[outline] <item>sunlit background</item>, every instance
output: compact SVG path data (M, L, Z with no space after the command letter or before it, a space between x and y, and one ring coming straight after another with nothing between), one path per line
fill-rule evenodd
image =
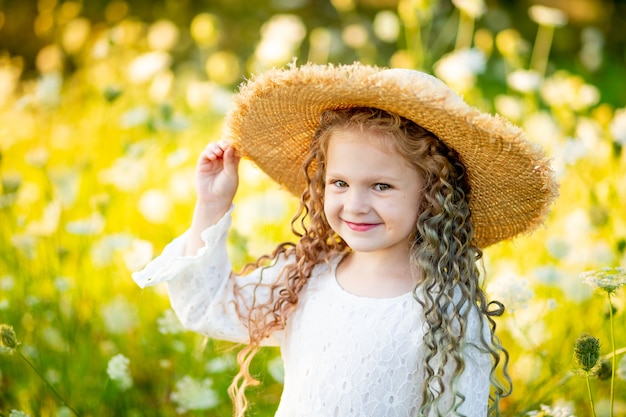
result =
M420 69L437 75L473 105L519 124L550 156L562 190L547 222L534 234L487 249L485 259L487 294L507 305L507 312L497 320L498 332L510 353L514 393L502 402L503 416L592 416L626 416L626 302L624 293L626 250L626 2L603 0L488 1L476 0L140 0L122 1L0 0L0 327L0 416L228 416L232 407L225 390L236 371L236 346L183 331L168 304L163 287L141 291L130 279L130 272L139 269L188 226L194 200L193 175L196 156L208 141L220 139L223 117L240 82L252 74L293 62L350 63L356 60L374 65ZM272 249L276 243L290 239L288 224L297 202L245 160L229 250L237 267ZM282 390L282 366L276 349L261 353L253 366L263 384L249 393L254 416L273 416ZM598 338L600 359L585 371L573 352L582 333Z

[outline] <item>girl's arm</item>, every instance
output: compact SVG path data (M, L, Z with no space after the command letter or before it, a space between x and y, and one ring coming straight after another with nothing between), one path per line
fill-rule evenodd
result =
M230 262L226 248L228 232L231 222L232 201L238 186L238 169L239 158L232 147L225 142L208 144L199 157L196 172L196 182L197 198L191 226L188 230L165 247L162 254L149 263L144 269L133 274L133 278L141 288L166 282L171 305L184 327L202 334L218 339L244 343L249 339L248 332L239 315L246 313L245 307L237 309L239 298L235 297L235 287L239 288L244 302L271 297L265 285L255 285L259 283L272 283L276 278L279 268L270 268L262 272L258 270L244 277L232 275ZM264 343L274 345L278 343L276 336Z
M188 232L185 255L194 255L204 244L201 237L201 233L210 226L216 224L229 210L238 187L238 170L239 158L235 153L234 148L224 141L208 144L199 157L196 168L196 190L197 196L191 226Z

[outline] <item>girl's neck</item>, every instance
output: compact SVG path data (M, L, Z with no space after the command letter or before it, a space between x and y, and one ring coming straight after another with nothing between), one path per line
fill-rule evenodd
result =
M408 255L391 257L385 256L378 256L364 252L354 252L347 255L337 268L337 281L347 291L356 295L377 298L389 298L398 296L411 291L417 282L411 268Z

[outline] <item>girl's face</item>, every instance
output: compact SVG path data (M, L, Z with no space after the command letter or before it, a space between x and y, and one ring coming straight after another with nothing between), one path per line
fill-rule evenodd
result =
M402 251L401 255L408 253L409 237L415 230L423 193L423 181L419 173L397 152L390 146L384 143L385 139L354 129L344 129L333 132L328 144L325 184L324 212L331 228L342 238L353 251L390 255L396 251Z

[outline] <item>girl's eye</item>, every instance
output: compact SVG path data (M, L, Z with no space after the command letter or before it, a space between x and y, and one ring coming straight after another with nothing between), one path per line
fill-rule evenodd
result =
M384 191L392 188L391 187L389 184L379 183L374 185L374 189L377 191Z
M339 188L343 188L347 187L347 183L345 181L339 180L335 180L331 182L333 183L332 184Z

